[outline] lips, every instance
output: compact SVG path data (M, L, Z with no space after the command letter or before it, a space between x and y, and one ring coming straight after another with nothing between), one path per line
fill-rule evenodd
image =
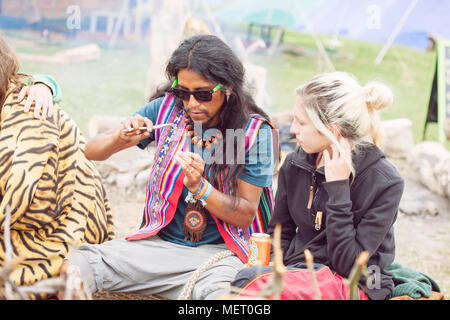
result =
M203 112L191 112L191 117L193 117L197 118L201 117L205 115Z

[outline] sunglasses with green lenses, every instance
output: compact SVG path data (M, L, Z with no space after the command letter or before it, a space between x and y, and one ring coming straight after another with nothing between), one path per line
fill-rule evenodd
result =
M208 102L212 100L212 97L213 93L221 89L223 86L222 84L218 84L216 87L211 90L201 90L189 91L185 89L179 88L176 87L179 81L175 80L172 86L171 91L176 97L184 101L188 101L189 100L191 95L193 95L196 100L200 102Z

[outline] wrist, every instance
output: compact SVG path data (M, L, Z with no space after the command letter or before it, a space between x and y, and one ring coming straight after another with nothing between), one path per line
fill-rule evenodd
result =
M210 194L212 190L212 185L208 182L206 182L206 189L205 194L204 192L202 196L199 200L203 203L206 203L206 201Z
M123 150L134 145L135 145L135 143L122 133L122 128L116 131L116 132L109 135L107 144L111 146L114 151L113 153Z
M54 89L50 86L47 84L43 82L34 82L35 87L36 86L40 85L45 87L45 88L49 89L53 97L54 93Z
M37 75L33 75L33 80L31 84L30 83L27 85L38 84L43 84L51 90L52 96L54 102L60 102L62 98L62 94L61 89L56 81L52 76L48 75L36 74Z
M200 184L197 188L193 194L194 198L198 200L199 200L203 197L207 190L208 186L209 183L205 180L202 177L202 180Z
M342 180L327 181L322 184L322 185L327 192L328 194L328 202L333 204L342 203L346 203L351 200L349 199L351 198L350 193L350 188L349 179L340 179Z
M197 185L194 189L193 187L191 192L191 190L189 190L193 195L193 197L195 197L199 195L202 191L204 187L205 181L203 177L202 177L200 181L199 185Z

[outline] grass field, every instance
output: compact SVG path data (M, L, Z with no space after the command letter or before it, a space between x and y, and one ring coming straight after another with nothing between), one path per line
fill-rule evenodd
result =
M44 73L53 75L62 87L64 96L61 105L74 119L85 133L89 118L94 114L129 115L145 103L145 95L146 73L149 59L145 45L141 44L132 49L102 49L102 58L98 61L65 65L59 65L21 61L22 71L29 74ZM394 105L382 113L382 119L407 118L412 120L415 142L421 141L428 103L434 68L434 53L416 51L405 47L393 46L380 65L375 66L373 62L383 45L339 38L341 45L334 51L328 51L336 70L349 72L357 76L363 84L372 79L382 80L391 86L395 95ZM320 62L313 36L291 32L287 32L283 42L294 48L301 48L306 54L299 55L290 50L277 51L270 59L265 53L259 52L253 55L252 62L268 68L267 91L272 101L270 112L290 111L295 101L294 88L318 73L326 71L325 64ZM49 46L8 37L8 41L18 53L50 54L65 48L58 46ZM427 133L427 140L437 140L437 124L430 124ZM325 43L330 37L320 36L319 39ZM450 149L450 144L447 140L446 146Z
M341 45L335 52L327 51L336 70L349 72L353 74L364 84L369 80L378 79L390 85L394 92L395 100L393 106L383 111L381 115L383 119L408 118L412 121L415 141L420 142L426 117L434 69L435 54L428 52L420 52L405 47L395 46L389 51L380 65L375 66L374 61L382 48L380 44L356 41L340 38ZM295 97L293 93L296 87L309 79L317 73L327 71L325 63L319 63L319 58L316 52L316 46L312 36L289 32L285 36L285 43L292 44L311 49L311 53L302 56L292 54L288 52L276 55L269 60L257 56L268 69L268 83L267 88L270 95L273 99L273 103L276 111L289 109L294 103ZM430 124L427 131L427 139L437 140L437 125ZM331 37L320 36L320 40L324 43Z

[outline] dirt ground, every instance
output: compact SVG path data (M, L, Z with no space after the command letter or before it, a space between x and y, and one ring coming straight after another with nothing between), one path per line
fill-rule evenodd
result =
M412 215L409 209L407 214L400 211L395 224L396 250L396 261L414 270L422 272L432 278L439 284L441 291L448 299L450 295L450 246L450 201L432 193L417 181L404 160L396 160L390 159L397 168L405 180L405 190L400 208L407 208L418 202L432 201L438 210L438 214L434 216L426 213ZM126 188L105 184L109 199L113 212L117 238L123 237L136 231L140 224L144 205L144 190L126 190ZM158 299L158 297L150 296L144 297L125 294L107 293L95 294L94 299ZM109 161L115 161L128 158L132 161L143 154L138 150L127 150L113 156ZM273 184L276 186L276 177Z

